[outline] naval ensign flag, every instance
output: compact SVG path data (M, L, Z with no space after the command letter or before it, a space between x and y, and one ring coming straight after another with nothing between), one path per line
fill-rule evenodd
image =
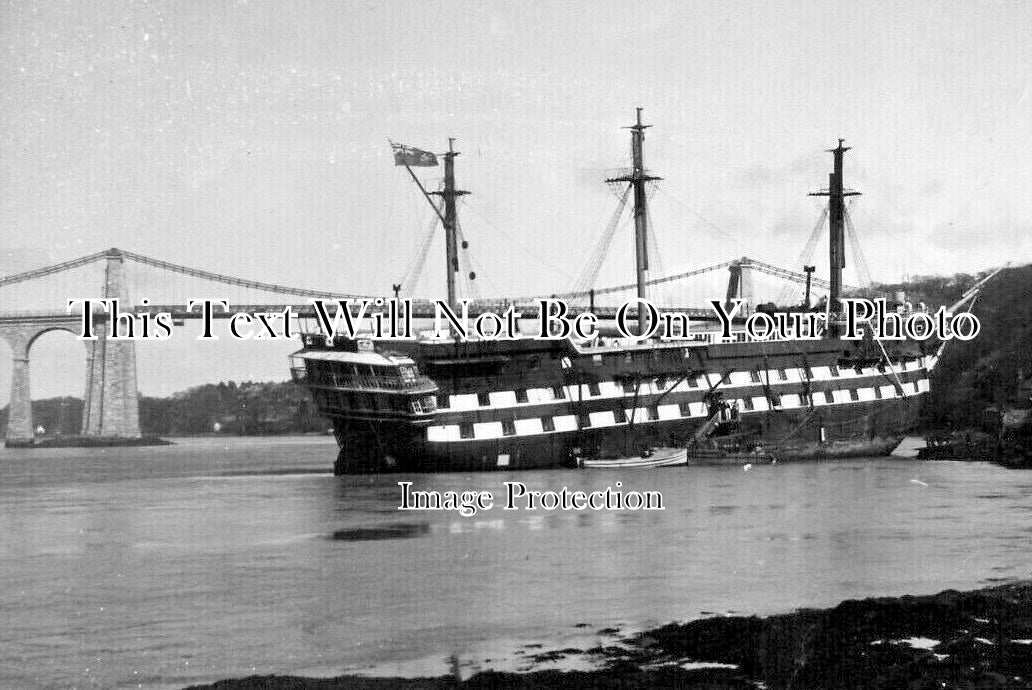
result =
M391 142L394 153L395 165L403 165L411 167L430 167L438 165L436 154L427 151L397 143Z

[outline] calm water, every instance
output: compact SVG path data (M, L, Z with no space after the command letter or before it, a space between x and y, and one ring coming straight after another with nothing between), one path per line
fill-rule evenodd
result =
M772 466L608 471L559 471L512 474L414 475L415 489L502 491L504 479L519 479L535 489L592 489L623 483L625 489L661 490L667 510L649 513L545 513L491 511L466 519L454 513L398 512L398 476L336 478L327 472L336 451L331 439L188 439L168 448L0 452L0 687L173 687L254 673L336 674L347 670L420 671L452 654L501 667L520 645L535 641L568 645L573 636L618 624L625 630L716 612L771 612L877 594L930 593L949 587L968 588L1031 575L1032 475L977 463L926 463L895 458Z

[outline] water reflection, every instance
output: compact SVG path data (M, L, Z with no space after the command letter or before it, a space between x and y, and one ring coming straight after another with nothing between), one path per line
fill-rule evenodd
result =
M428 535L430 531L430 525L426 523L395 523L376 527L359 527L337 530L332 533L332 539L339 541L371 541L391 539L405 539Z

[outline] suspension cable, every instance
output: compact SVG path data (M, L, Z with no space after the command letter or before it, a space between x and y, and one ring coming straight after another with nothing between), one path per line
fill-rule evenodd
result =
M317 290L249 280L193 268L156 259L125 250L119 250L122 256L135 262L168 271L230 285L263 291L310 297L341 298L360 298L368 295L348 294L332 291Z
M0 287L27 281L84 266L103 259L108 255L109 251L103 251L43 268L28 271L0 278ZM125 256L125 251L121 253Z
M645 284L651 286L680 280L713 271L726 268L738 260L729 260L717 264L664 277L647 280ZM637 284L631 283L594 290L594 294L597 296L635 289ZM567 300L589 297L590 291L579 291L562 293L553 295L555 298ZM536 300L539 296L528 296L516 298L519 302Z

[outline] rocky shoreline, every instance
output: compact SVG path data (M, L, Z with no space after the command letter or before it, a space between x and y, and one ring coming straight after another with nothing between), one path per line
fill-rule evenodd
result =
M948 590L935 595L874 598L844 602L831 609L808 609L764 618L736 616L716 617L666 625L625 640L625 644L588 650L566 649L543 653L555 657L586 653L598 658L599 669L588 671L541 670L524 673L481 671L464 680L456 662L454 674L430 678L370 678L355 676L321 679L286 676L254 676L195 687L190 690L257 690L423 688L665 688L715 689L796 688L861 689L1032 688L1032 581L1023 581L967 592Z

